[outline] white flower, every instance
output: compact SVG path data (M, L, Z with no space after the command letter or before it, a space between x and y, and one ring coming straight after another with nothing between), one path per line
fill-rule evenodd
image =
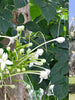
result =
M17 35L12 37L6 36L4 36L0 35L0 37L8 38L10 41L8 45L9 46L14 43L17 38L19 35L20 34Z
M57 41L59 43L63 43L65 40L65 38L63 37L59 37L54 40Z
M20 49L20 54L24 53L24 49Z
M54 86L55 85L50 85L49 89L53 92Z
M36 54L40 55L40 57L43 53L44 52L43 49L37 49Z
M19 33L17 37L17 35L12 37L7 37L11 40L10 41L8 45L9 46L14 43L17 38L19 35Z
M23 31L24 29L24 25L20 26L17 26L16 30L19 31Z
M4 70L5 66L8 65L12 65L13 64L10 60L6 60L8 59L8 54L7 53L3 53L2 58L3 59L0 59L1 66L1 70Z
M49 69L45 69L46 73L49 75L51 71Z
M49 69L45 69L45 71L41 71L40 74L40 82L39 82L40 84L43 80L44 79L48 79L49 73L50 75L50 70Z
M48 91L47 96L49 96L54 95L53 88L54 90L54 85L50 85Z
M4 51L3 48L0 48L0 55L2 55Z

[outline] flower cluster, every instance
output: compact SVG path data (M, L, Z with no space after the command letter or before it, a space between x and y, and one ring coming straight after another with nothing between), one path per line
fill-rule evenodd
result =
M41 57L44 52L44 50L40 48L41 46L47 44L45 43L49 43L55 41L59 43L63 43L65 40L65 38L63 37L59 37L55 39L51 40L48 41L43 43L31 50L29 47L31 47L33 44L31 42L27 44L23 45L20 43L21 36L21 32L24 30L24 26L22 25L23 26L19 26L15 29L17 30L17 35L12 37L6 36L4 36L0 35L0 37L8 38L10 40L8 44L6 50L7 48L8 53L6 53L4 51L1 47L0 50L0 66L2 71L4 71L5 67L8 67L5 65L11 65L15 66L16 64L16 68L15 68L18 74L20 74L21 72L21 75L23 70L23 73L34 74L35 74L39 75L40 79L39 84L43 81L44 78L45 80L48 79L49 76L51 71L49 70L51 69L47 69L43 67L40 66L42 65L47 62L46 61L45 59L41 59L40 57L40 55ZM29 67L29 68L33 67L37 67L42 69L42 71L34 70L29 70L24 67ZM15 47L14 51L11 52L10 49L11 49L10 46L12 44L15 42L16 39L16 49ZM12 61L8 60L8 54L9 54L10 57L9 58L11 57ZM28 48L26 52L24 51L26 50L25 47ZM13 53L14 55L16 56L12 57ZM11 76L17 75L15 74ZM15 72L15 71L13 68L14 72Z
M31 67L35 64L36 65L44 65L42 64L46 62L46 60L45 59L41 59L41 62L38 61L38 57L42 55L44 51L42 50L44 49L37 49L37 50L31 58L28 59L32 60L33 58L34 62L31 62L29 65L29 67Z

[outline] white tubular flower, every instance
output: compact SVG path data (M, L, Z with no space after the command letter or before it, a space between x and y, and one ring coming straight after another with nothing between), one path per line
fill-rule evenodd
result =
M43 53L44 52L43 49L37 49L36 54L40 55L40 57Z
M1 66L1 70L4 70L5 66L8 65L12 65L13 64L10 60L6 60L8 59L8 54L7 53L3 53L2 58L3 59L0 59Z
M3 48L0 48L0 55L2 55L4 51Z
M24 25L20 26L17 26L16 30L19 31L19 32L24 30Z
M20 54L23 54L24 53L24 49L20 49Z
M57 41L59 43L63 43L65 40L65 38L63 37L59 37L54 40Z
M48 79L49 73L50 75L50 70L49 69L45 69L45 71L41 71L40 74L40 80L39 85L43 80L44 79Z

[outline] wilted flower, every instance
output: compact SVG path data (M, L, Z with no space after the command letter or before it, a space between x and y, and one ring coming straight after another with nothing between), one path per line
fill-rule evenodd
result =
M6 60L8 59L8 54L7 53L3 53L2 58L3 59L0 59L1 66L1 70L4 70L5 66L8 65L12 65L13 64L10 60Z
M16 30L19 31L23 31L24 29L24 25L20 26L17 26Z
M3 48L0 48L0 55L2 55L4 51Z
M49 73L50 75L50 70L49 69L45 69L45 71L41 71L40 74L40 82L39 82L40 84L43 80L44 79L48 79Z
M54 40L57 41L59 43L63 43L65 40L65 38L63 37L59 37Z

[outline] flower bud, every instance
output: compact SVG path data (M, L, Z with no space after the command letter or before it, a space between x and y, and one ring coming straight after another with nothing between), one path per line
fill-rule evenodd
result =
M22 67L22 71L25 71L27 69L23 68Z
M65 38L63 37L59 37L54 40L57 41L59 43L63 43L65 40Z
M17 69L17 72L20 72L20 69Z
M45 59L41 59L42 63L46 63L46 60Z
M20 54L23 54L24 53L24 49L20 49Z
M24 29L24 25L20 26L17 26L17 29L15 30L19 31L23 31Z
M27 53L30 53L31 51L30 47L29 49L28 47Z

